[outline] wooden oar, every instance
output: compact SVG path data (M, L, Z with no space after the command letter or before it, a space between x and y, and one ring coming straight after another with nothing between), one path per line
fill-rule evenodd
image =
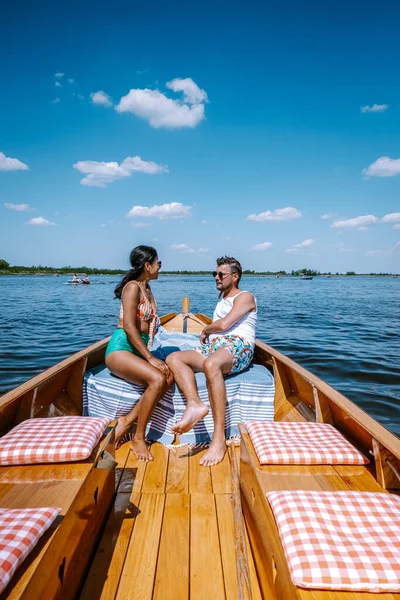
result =
M238 579L238 600L252 600L252 595L250 581L246 541L240 493L239 471L234 443L232 441L229 445L229 451L231 464L232 480L232 494L233 504L234 526L234 533L237 577Z

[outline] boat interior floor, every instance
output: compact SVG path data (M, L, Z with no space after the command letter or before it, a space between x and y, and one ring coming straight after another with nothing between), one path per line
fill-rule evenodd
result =
M139 462L126 443L116 454L119 464L117 468L118 485L116 498L83 589L81 600L108 599L164 600L205 599L233 599L239 597L236 569L235 542L235 527L233 515L231 466L228 452L220 464L211 468L199 466L199 461L205 450L190 450L185 446L169 449L158 443L152 445L153 462ZM261 594L249 544L246 540L253 600L260 600ZM263 598L274 598L264 592Z
M232 498L232 479L229 452L220 464L211 468L199 466L199 460L205 451L188 450L187 446L169 449L160 444L152 444L153 463L139 462L126 443L117 453L117 494L79 600L148 600L152 599L179 600L213 598L217 600L239 598L235 548L235 528ZM257 473L253 470L252 475L259 481L258 501L264 500L266 491L288 489L383 491L368 468L361 466L262 466L258 466ZM274 578L267 577L258 563L262 558L257 540L260 534L257 523L246 506L247 497L243 499L246 526L245 530L252 600L282 598L275 588ZM285 600L294 597L306 600L349 599L370 600L400 598L398 594L376 594L311 590L296 588L296 596L286 595ZM242 475L254 502L255 480L250 480L246 464L241 460ZM260 535L277 535L275 531L266 531ZM235 447L238 459L241 452L240 447Z

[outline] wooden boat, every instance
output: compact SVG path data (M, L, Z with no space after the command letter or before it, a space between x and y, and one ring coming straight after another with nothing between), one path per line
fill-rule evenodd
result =
M107 600L150 599L175 600L213 598L217 600L243 598L322 600L347 598L368 600L400 598L400 594L339 593L291 588L282 552L272 555L263 542L273 536L275 547L280 544L273 529L265 530L261 503L266 489L292 489L299 485L306 489L343 489L393 491L400 489L400 440L341 394L290 359L264 343L257 341L254 360L275 374L275 421L321 421L331 423L357 447L373 459L367 467L304 467L301 476L295 468L259 467L244 429L241 448L231 446L222 463L211 468L199 466L199 459L204 451L190 450L186 447L168 448L158 443L152 446L154 461L147 464L137 461L126 443L115 453L116 473L102 468L102 448L91 465L52 465L0 468L0 507L55 505L62 501L64 518L57 529L53 529L17 571L2 598ZM82 412L82 382L85 371L103 363L107 338L59 363L0 398L1 434L26 418L78 414ZM198 333L211 319L201 314L191 315L185 300L182 313L165 315L160 321L167 330ZM102 447L112 453L112 430ZM240 455L240 482L237 468Z

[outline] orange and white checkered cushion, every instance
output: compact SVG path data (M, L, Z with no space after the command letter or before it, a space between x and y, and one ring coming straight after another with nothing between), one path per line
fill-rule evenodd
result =
M106 418L71 416L70 417L38 418L25 420L0 439L0 465L8 465L65 462L82 460L88 458L99 441L110 420Z
M0 508L0 595L8 584L16 570L34 547L42 535L51 525L61 510L60 508L50 507L52 508L14 509L13 510Z
M331 425L322 423L288 422L257 422L253 421L245 423L260 464L301 464L305 465L338 464L346 464L359 465L368 464L369 460L355 448Z
M387 591L400 592L400 498L386 493L350 492L281 491L267 493L267 498L272 508L287 561L293 583L297 586L309 588L379 592Z

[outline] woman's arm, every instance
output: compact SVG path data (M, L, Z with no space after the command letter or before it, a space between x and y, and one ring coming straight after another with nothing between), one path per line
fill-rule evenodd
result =
M137 309L140 299L140 287L134 282L129 282L124 289L122 301L123 305L123 328L133 346L138 350L146 361L159 370L167 377L170 375L170 370L167 364L162 360L155 358L143 341L140 332L137 327L136 322Z
M247 314L255 310L256 310L256 303L253 295L247 292L241 294L234 302L231 310L226 317L219 319L208 325L202 331L200 339L201 343L211 334L222 333L229 330L234 324Z

